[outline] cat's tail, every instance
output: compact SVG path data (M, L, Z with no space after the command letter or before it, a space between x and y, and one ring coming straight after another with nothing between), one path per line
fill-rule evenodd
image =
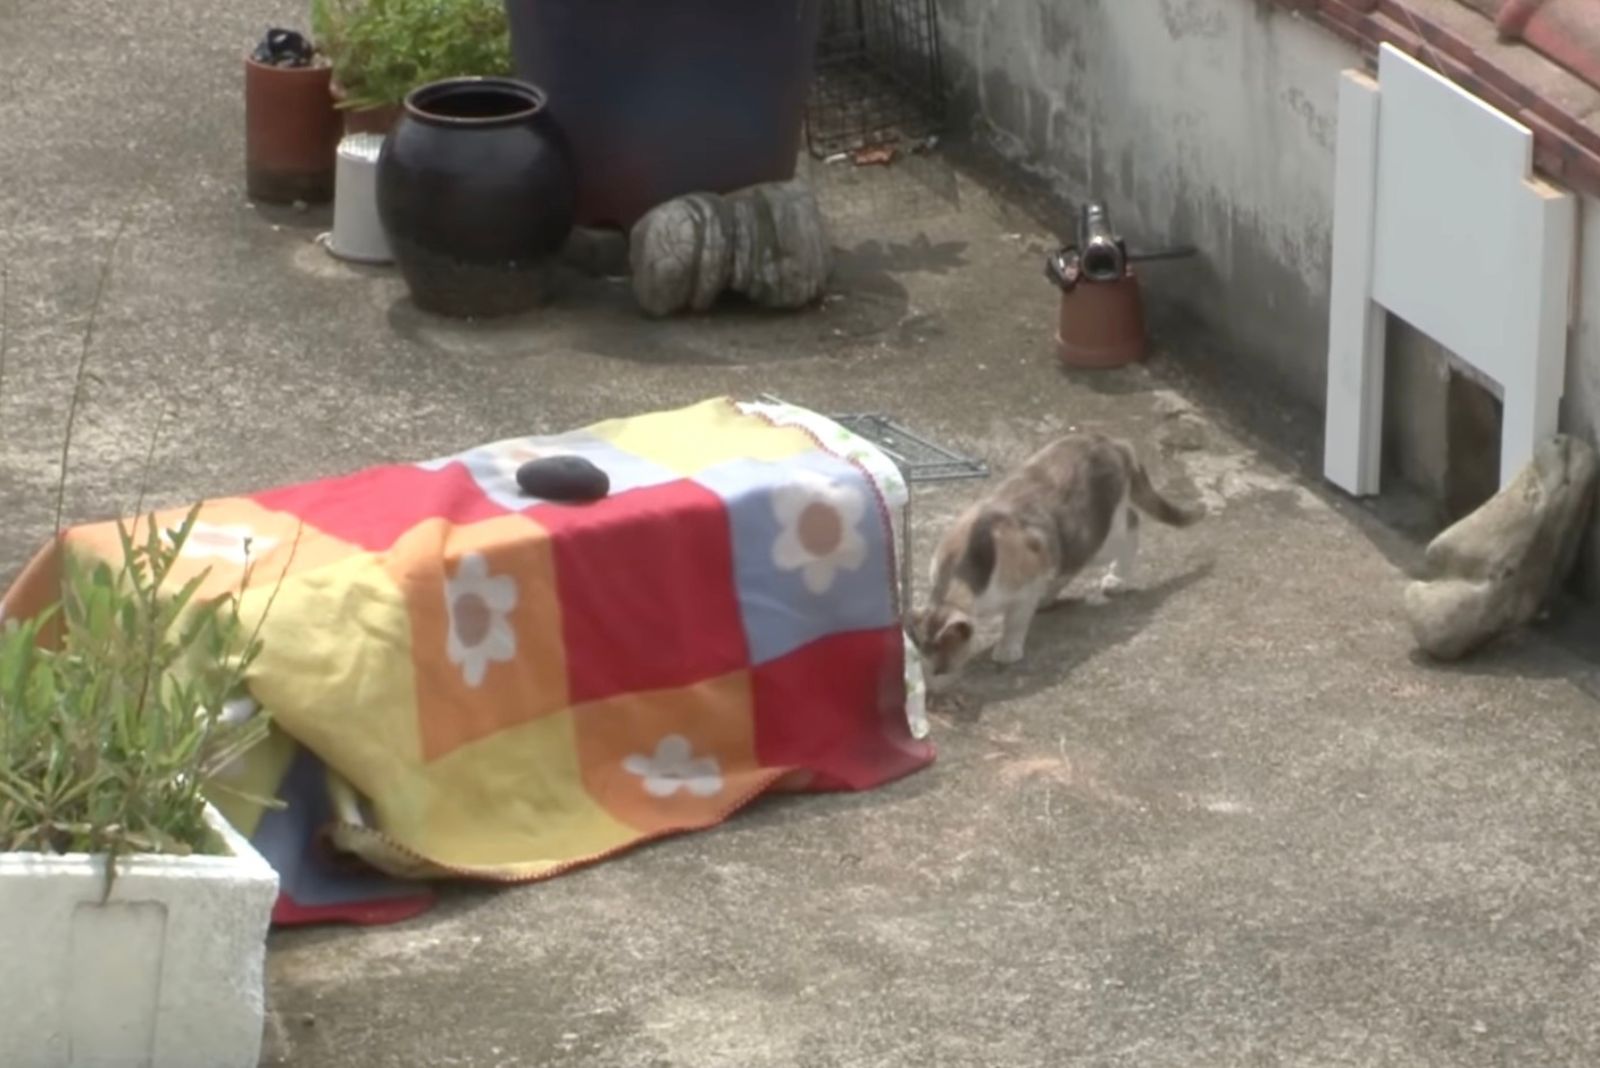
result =
M1119 443L1126 462L1129 480L1129 495L1132 502L1138 509L1160 522L1180 528L1192 525L1205 516L1205 509L1200 506L1188 508L1176 504L1165 497L1154 487L1144 466L1131 446L1125 443Z

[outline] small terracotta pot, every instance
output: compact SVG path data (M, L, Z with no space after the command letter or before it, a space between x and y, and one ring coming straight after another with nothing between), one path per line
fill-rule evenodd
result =
M403 112L403 105L399 103L363 108L339 108L345 134L369 133L383 135L388 134ZM330 91L336 107L346 99L348 94L336 79L330 82Z
M326 66L285 68L259 63L247 56L245 62L246 160L246 192L251 199L273 203L324 203L333 197L337 145L342 132L329 90L332 69Z
M1057 341L1059 358L1067 367L1103 369L1123 366L1143 358L1146 343L1141 294L1137 277L1130 269L1121 279L1113 282L1081 281L1070 290L1061 292Z

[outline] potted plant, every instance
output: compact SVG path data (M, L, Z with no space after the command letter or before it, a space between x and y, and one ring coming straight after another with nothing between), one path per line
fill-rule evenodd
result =
M176 529L162 532L151 519L140 538L121 524L121 563L80 561L59 536L49 554L61 571L60 600L46 610L0 623L0 961L0 1001L7 1021L0 1029L0 1064L21 1068L75 1064L255 1068L262 1040L265 937L278 887L275 872L205 801L214 775L262 737L267 726L260 715L237 723L223 711L259 647L243 630L232 599L203 602L194 597L199 578L172 589L169 580L199 509Z
M503 0L311 0L311 26L319 50L329 56L333 66L332 91L338 107L345 112L345 131L386 133L398 118L407 94L423 84L463 76L505 76L511 73L510 43Z
M330 97L331 68L302 35L290 30L271 29L245 60L246 166L247 194L251 199L271 203L323 203L333 197L335 181L335 150L340 134L340 120Z

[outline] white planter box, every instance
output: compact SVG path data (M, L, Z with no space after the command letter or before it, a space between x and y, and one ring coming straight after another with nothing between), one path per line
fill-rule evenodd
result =
M207 820L231 849L232 856L165 857L146 855L121 857L110 901L102 906L104 860L91 855L0 854L0 1066L7 1068L258 1068L264 1020L263 973L266 935L277 890L277 875L259 854L208 805Z

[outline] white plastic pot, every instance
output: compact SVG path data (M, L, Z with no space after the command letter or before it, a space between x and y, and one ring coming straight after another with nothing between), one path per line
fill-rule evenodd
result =
M355 262L371 264L393 263L393 254L377 210L376 191L377 162L385 135L372 133L353 133L344 137L338 146L332 232L326 237L326 248L336 257Z
M0 854L0 1064L8 1068L118 1068L150 1065L165 1068L258 1068L263 1034L265 940L278 887L277 873L208 805L205 818L224 841L230 855L177 857L137 855L120 858L110 900L103 904L104 857L87 855Z

